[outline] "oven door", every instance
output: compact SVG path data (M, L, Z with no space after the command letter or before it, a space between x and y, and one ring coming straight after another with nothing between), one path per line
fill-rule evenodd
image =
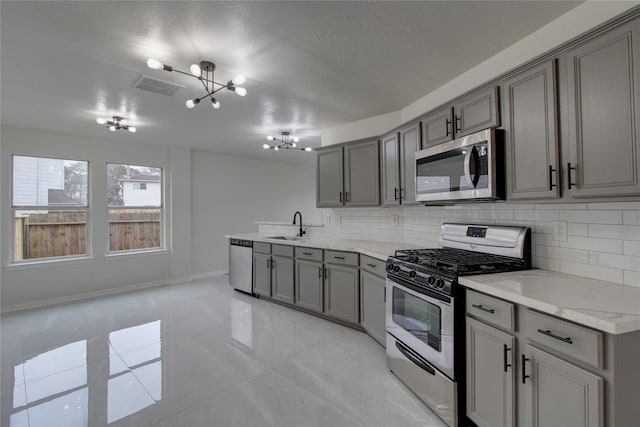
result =
M490 129L452 141L427 148L416 153L416 200L423 202L474 199L483 199L498 198L495 179L496 175L496 160L494 131Z
M454 380L454 311L453 298L436 292L413 285L401 279L388 277L386 284L386 328L388 332L450 378Z

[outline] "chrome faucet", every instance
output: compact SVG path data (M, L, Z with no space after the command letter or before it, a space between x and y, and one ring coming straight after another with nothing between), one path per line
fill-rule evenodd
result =
M293 223L293 225L296 225L296 216L299 216L300 218L300 222L299 233L296 235L299 237L303 237L303 236L306 232L302 227L302 215L300 211L296 211L294 214Z

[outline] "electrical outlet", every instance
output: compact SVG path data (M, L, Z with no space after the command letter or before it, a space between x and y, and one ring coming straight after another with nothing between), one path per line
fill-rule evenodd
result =
M554 221L553 224L553 239L556 241L567 241L567 222L565 221Z
M335 215L334 220L335 218L335 223L337 224L341 224L341 216L339 215Z
M394 225L399 225L400 221L399 217L398 215L394 215L393 217L392 215L392 221Z

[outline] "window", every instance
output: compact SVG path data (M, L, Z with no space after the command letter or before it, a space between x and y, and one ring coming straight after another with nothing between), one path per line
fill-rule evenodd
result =
M162 248L163 244L162 227L163 199L162 168L108 163L107 168L107 182L109 229L109 252L134 251Z
M13 155L12 161L13 178L12 183L12 206L14 222L14 261L18 261L57 257L85 255L87 251L88 189L88 162L84 161Z

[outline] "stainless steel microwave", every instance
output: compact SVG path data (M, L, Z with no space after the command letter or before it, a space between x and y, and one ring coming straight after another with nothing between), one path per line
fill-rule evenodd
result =
M425 203L450 202L468 200L495 200L504 198L504 142L503 131L494 129L487 129L461 138L424 149L415 153L416 171L416 200Z

